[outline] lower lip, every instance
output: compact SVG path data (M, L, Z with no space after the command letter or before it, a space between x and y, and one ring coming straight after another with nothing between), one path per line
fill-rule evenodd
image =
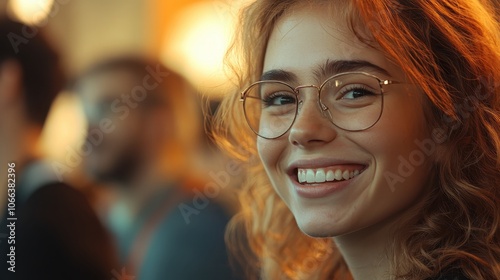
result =
M348 187L359 175L355 177L348 180L334 182L330 182L311 184L301 184L296 181L294 181L295 190L298 195L304 198L322 198L334 193L338 192Z

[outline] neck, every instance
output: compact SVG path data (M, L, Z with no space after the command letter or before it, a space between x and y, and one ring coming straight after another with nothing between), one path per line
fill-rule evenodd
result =
M354 279L359 280L371 279L374 280L391 279L390 262L389 257L391 253L389 243L393 234L397 219L395 218L385 222L355 232L333 238L344 258Z

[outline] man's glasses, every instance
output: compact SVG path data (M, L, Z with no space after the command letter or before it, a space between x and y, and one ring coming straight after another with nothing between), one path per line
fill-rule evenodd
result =
M275 80L259 81L252 84L240 94L246 120L252 131L262 138L269 139L275 139L285 134L292 126L297 116L300 105L304 102L299 97L301 89L311 87L316 88L319 94L318 103L323 115L339 128L348 131L363 131L375 125L381 117L383 109L383 86L400 82L386 80L382 80L375 76L364 72L348 72L335 75L329 78L320 86L308 85L293 87L284 82Z

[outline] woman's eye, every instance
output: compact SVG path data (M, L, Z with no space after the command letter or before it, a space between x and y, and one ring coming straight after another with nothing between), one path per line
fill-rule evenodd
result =
M264 101L265 106L278 106L290 104L295 104L296 100L294 95L290 93L272 93L263 98L263 103Z
M340 97L342 99L356 99L361 97L374 95L375 94L371 91L367 89L361 88L353 88L345 91Z

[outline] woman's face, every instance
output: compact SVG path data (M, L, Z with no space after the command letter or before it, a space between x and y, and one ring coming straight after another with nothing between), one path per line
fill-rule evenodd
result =
M350 132L337 128L319 111L317 90L313 88L303 88L299 97L303 102L299 107L298 115L291 129L280 138L269 140L258 137L257 143L259 154L268 175L276 191L289 207L302 231L312 236L338 236L376 225L396 216L416 202L423 190L429 176L431 163L430 155L434 147L430 139L423 112L423 96L415 85L407 84L384 85L383 112L379 121L372 127L364 131ZM270 37L265 56L263 73L287 73L292 75L279 75L287 78L286 82L293 86L314 84L319 85L327 78L335 74L335 67L324 67L342 61L349 66L340 71L357 71L366 72L382 79L405 82L406 77L401 68L390 62L381 51L361 43L338 16L319 7L308 7L290 12L277 23ZM332 180L328 173L341 176ZM298 172L302 174L300 182Z

